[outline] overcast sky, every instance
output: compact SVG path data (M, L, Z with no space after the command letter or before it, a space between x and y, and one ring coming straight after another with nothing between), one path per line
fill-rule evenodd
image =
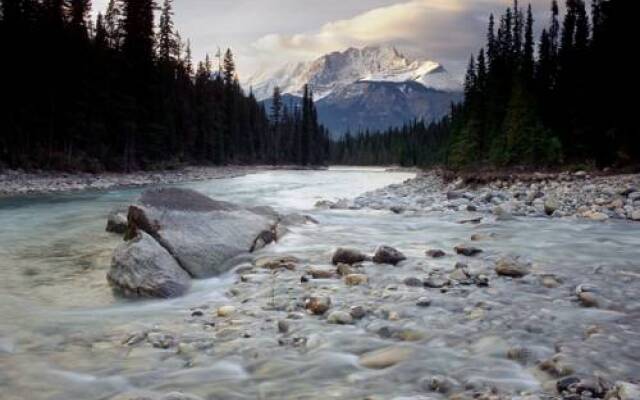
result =
M174 0L175 22L183 37L191 40L194 58L202 59L206 53L215 54L217 47L231 47L235 53L241 79L262 69L275 67L291 61L312 59L328 52L354 46L392 43L412 54L423 56L439 62L458 74L462 73L470 55L483 45L489 13L500 13L513 1L509 0L264 0ZM538 24L547 21L550 0L532 0ZM103 10L108 0L93 0L94 11Z

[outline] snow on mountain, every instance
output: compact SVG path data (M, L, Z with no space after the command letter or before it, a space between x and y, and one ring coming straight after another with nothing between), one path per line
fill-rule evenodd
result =
M461 85L439 63L429 60L411 59L392 46L372 46L361 48L350 48L342 52L334 52L323 56L311 62L291 63L275 71L266 71L253 76L245 82L245 87L251 87L258 100L263 100L272 96L273 90L278 85L283 93L299 96L305 84L309 84L313 91L315 100L319 100L332 94L335 90L340 89L357 82L388 82L399 83L412 81L422 84L425 88L443 91L457 92L461 90Z

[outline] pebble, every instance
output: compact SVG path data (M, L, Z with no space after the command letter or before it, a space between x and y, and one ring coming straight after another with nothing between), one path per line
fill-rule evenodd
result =
M360 319L364 318L366 314L366 310L361 306L352 306L350 309L350 315L351 315L353 319Z
M556 277L547 275L542 278L542 285L547 288L556 288L560 286L561 284Z
M459 245L454 248L457 254L463 255L465 256L472 257L478 254L482 253L482 250L478 248L470 246L463 245Z
M421 297L417 300L416 305L419 307L428 307L431 305L432 301L429 297Z
M366 261L368 257L364 254L359 251L354 249L342 248L338 248L334 253L332 258L332 262L335 266L341 263L350 265L361 262Z
M353 273L353 270L350 265L341 263L337 265L336 272L341 276L345 276Z
M578 294L578 298L583 306L588 307L592 307L597 308L599 305L599 301L597 297L594 293L590 292L582 292Z
M440 258L446 256L446 253L443 251L439 249L431 249L426 252L426 255L432 258Z
M285 334L289 332L290 326L288 321L284 320L279 320L277 324L278 329L279 333Z
M228 317L235 313L236 312L236 308L235 307L230 305L226 305L226 306L219 307L217 310L217 316L220 317Z
M333 277L334 275L334 271L332 270L320 269L313 269L309 272L313 279L329 279Z
M408 347L392 346L360 355L359 362L363 367L373 369L384 369L397 364L409 358L414 351Z
M415 277L406 277L403 282L406 286L413 287L422 287L423 285L423 281Z
M552 198L548 198L544 203L544 209L545 213L549 216L553 215L554 212L560 208L560 204L556 200Z
M496 262L495 270L498 275L506 276L514 278L519 278L523 277L528 274L530 269L530 265L520 261L516 258L512 257L503 257Z
M331 306L331 301L330 297L311 297L305 301L305 308L315 315L322 315L328 311Z
M350 274L345 277L345 283L350 286L354 286L367 284L368 282L368 276L363 274Z
M396 265L402 261L406 260L406 256L398 250L392 247L388 246L379 246L376 251L373 260L375 263Z
M261 268L272 270L282 269L293 270L295 269L297 264L299 261L296 257L290 256L282 256L278 257L264 257L257 260L255 262L256 267Z
M350 324L353 322L353 318L350 313L349 313L342 311L334 311L329 314L329 315L327 319L328 322L334 324L339 324L343 325Z

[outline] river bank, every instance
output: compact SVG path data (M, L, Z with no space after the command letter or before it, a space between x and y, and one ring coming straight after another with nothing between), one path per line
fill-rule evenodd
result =
M598 221L605 221L610 219L640 221L640 174L610 175L591 175L585 172L567 173L535 173L525 174L484 176L470 175L459 177L438 171L427 171L418 174L416 178L362 195L352 200L346 199L332 203L318 203L320 207L351 209L387 209L397 213L410 212L475 212L492 215L499 219L518 217L580 218Z
M173 170L147 171L139 171L128 173L71 173L46 171L30 172L19 170L10 170L0 171L0 197L21 195L75 192L86 190L102 190L159 185L167 185L186 182L198 182L212 179L231 178L261 171L304 169L300 167L284 166L190 166Z

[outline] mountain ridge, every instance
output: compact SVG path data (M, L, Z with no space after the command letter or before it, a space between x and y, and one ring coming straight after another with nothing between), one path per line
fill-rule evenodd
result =
M401 125L412 120L420 119L428 122L442 117L449 111L451 103L462 100L462 87L440 63L430 60L407 57L394 46L369 46L362 48L350 48L329 53L310 62L290 63L275 71L257 74L246 82L244 86L250 86L255 97L268 105L275 86L294 104L302 97L303 87L308 84L314 95L320 122L330 130L335 138L350 130L381 130Z

